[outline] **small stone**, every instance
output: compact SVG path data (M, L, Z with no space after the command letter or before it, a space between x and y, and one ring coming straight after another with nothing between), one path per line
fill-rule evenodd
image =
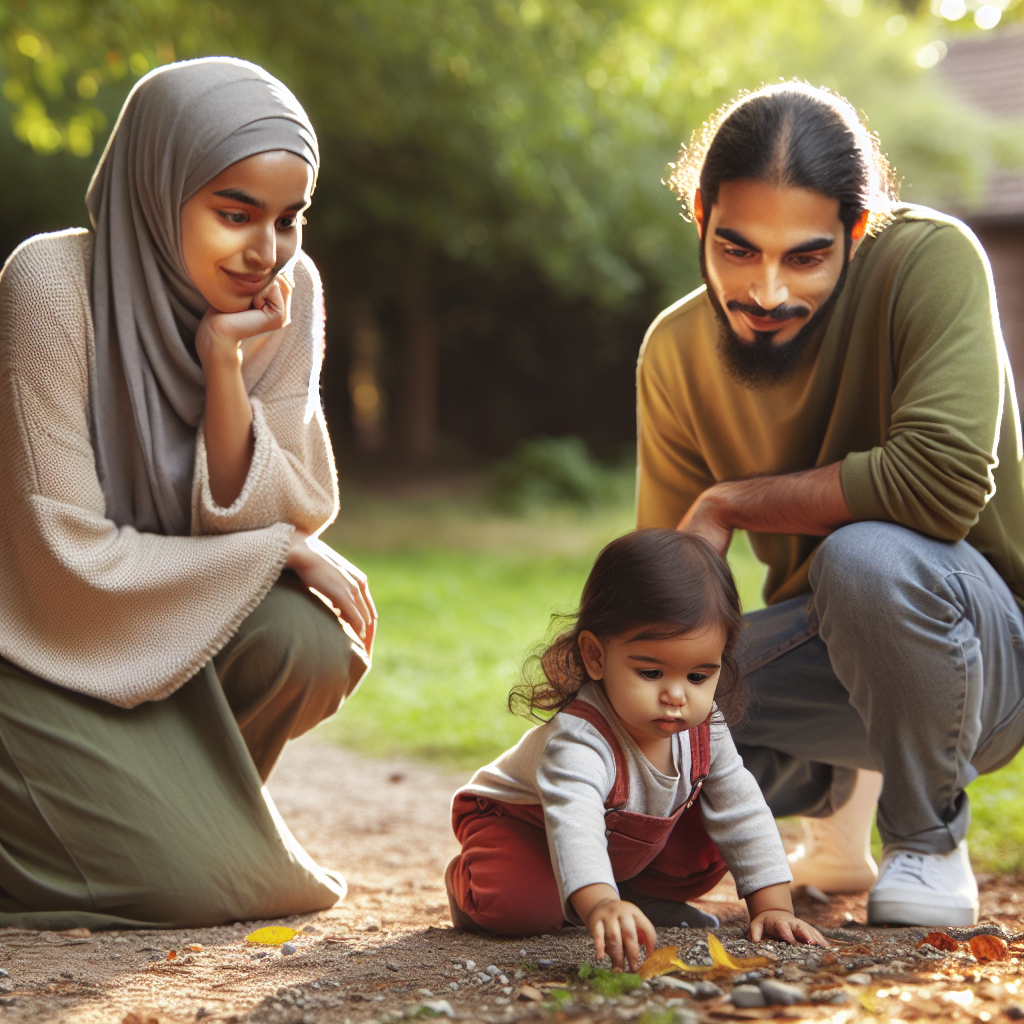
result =
M314 926L310 925L305 925L302 930L304 933L311 934L316 932L318 930Z
M839 1005L848 1002L851 997L849 992L839 988L815 992L811 996L811 1001L815 1003L823 1003L833 1005Z
M449 1018L454 1018L455 1014L451 1004L446 1000L436 1000L432 1001L425 1001L422 1006L437 1015L443 1015Z
M1024 1020L1024 1006L1015 1004L1011 1004L1004 1009L1004 1013L1010 1020Z
M113 942L119 944L126 944L128 941L128 939L122 936L114 938Z
M0 977L4 978L8 978L9 976L9 972L3 969L0 969Z
M494 965L490 965L486 968L486 972L493 978L500 974L500 970Z
M669 989L682 991L692 996L696 994L696 986L692 983L676 978L664 975L653 980L654 987L661 989Z
M526 972L520 969L517 969L513 977L513 981L519 981L526 976Z
M491 975L483 971L479 971L477 975L479 981L483 983L491 982L492 978Z
M281 946L281 951L282 955L289 956L297 952L297 947L291 943L287 942Z
M504 974L498 974L498 980L501 985L505 986L509 984L509 978Z
M381 930L381 924L379 920L368 916L363 923L362 928L364 931L371 932L375 932Z
M848 983L855 986L865 986L871 984L872 979L869 974L858 972L847 976L845 980Z
M757 986L748 984L738 986L732 990L730 997L731 1002L738 1008L748 1008L763 1007L767 1005L767 998Z
M758 988L769 1005L793 1005L806 1000L806 996L803 990L796 986L772 979L761 979L758 983Z
M520 984L516 991L515 998L517 1001L534 1002L539 1002L543 1001L543 994L536 988L527 984Z
M259 960L269 956L269 952L264 950L265 951L259 951L251 954L251 959Z
M426 988L421 988L418 990L418 994L430 998L432 998L434 994L430 989Z
M549 968L555 966L555 961L552 959L539 959L537 963L539 967L544 968Z
M522 958L523 957L527 956L527 950L525 949L521 949L519 950L519 954Z
M475 962L468 958L465 962L465 968L468 970L474 970L477 966Z
M715 998L719 997L723 995L723 990L713 983L708 981L700 981L695 984L695 997L700 1000Z
M398 972L402 969L401 965L394 961L386 961L386 966L390 971L394 972Z
M502 988L502 992L506 995L510 995L512 991L512 987L506 984Z
M539 937L546 940L551 938L551 935L546 933L542 935Z

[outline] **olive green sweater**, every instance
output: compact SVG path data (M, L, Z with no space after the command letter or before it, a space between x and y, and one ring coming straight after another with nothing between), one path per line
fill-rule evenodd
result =
M854 256L845 288L829 319L808 345L795 375L777 387L754 391L732 380L717 354L717 320L703 287L660 314L647 333L638 364L639 477L637 519L640 526L675 527L698 495L716 482L758 475L788 473L842 461L841 482L853 519L895 522L944 541L965 539L989 559L1024 608L1024 490L1020 425L1010 368L1001 335L989 263L975 237L961 222L924 208L906 206L878 236L865 239ZM808 591L808 565L821 538L791 535L750 534L754 553L769 566L764 598L771 604Z

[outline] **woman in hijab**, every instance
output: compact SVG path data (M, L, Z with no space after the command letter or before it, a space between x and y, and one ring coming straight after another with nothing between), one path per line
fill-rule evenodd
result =
M0 925L36 928L197 926L306 912L329 907L344 894L344 880L317 867L291 837L262 786L285 744L334 712L368 669L376 617L364 575L316 538L337 513L337 476L318 396L323 339L322 295L316 268L301 250L301 227L318 169L317 137L299 103L283 85L254 64L218 58L169 65L139 80L123 109L86 195L93 228L36 236L14 251L0 281Z

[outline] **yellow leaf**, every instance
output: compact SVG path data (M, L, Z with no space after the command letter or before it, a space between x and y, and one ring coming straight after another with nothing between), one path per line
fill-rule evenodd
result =
M645 980L669 973L682 971L699 973L712 969L704 966L692 966L685 963L678 957L678 946L660 948L645 959L639 970L640 977Z
M708 932L707 940L710 953L715 966L735 971L746 971L767 965L769 961L765 957L735 958L729 954L717 937Z
M246 936L246 942L274 946L283 944L296 936L297 932L293 929L281 926L269 926L257 930Z

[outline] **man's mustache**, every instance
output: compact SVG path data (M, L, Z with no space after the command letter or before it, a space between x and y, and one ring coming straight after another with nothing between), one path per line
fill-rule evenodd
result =
M771 310L766 310L758 305L752 305L744 304L736 300L729 300L726 304L727 310L735 312L742 312L755 316L780 321L809 316L810 309L802 305L789 305L781 304Z

